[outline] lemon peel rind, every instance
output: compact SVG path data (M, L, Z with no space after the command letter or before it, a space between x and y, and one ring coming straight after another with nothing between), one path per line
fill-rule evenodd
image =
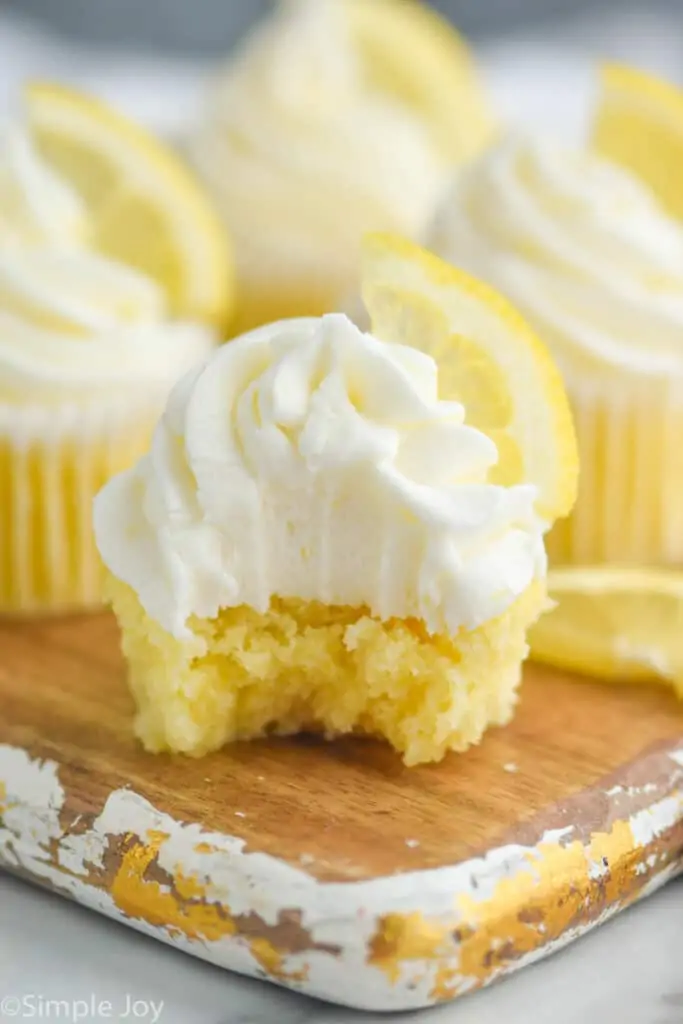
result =
M548 591L553 607L531 629L529 637L530 656L533 661L557 669L569 671L590 679L613 683L654 683L671 686L679 698L683 699L683 572L674 569L631 566L592 565L566 567L552 570L548 575ZM643 604L659 599L670 600L674 617L680 618L680 630L662 630L663 636L639 637L633 649L619 647L623 637L628 640L632 629L624 618L622 632L611 634L599 614L601 605L609 606L610 598L624 602L633 601L632 615L641 625ZM576 627L576 612L563 603L563 598L586 602L586 612L595 607L596 625L592 635Z
M422 96L419 106L429 121L440 148L451 161L457 162L471 158L494 140L499 129L478 64L467 41L445 17L423 3L415 0L348 0L347 6L352 28L361 45L377 42L383 50L399 54L410 52L412 81L420 83ZM417 73L429 66L428 77ZM426 78L430 87L423 86Z
M600 79L603 90L606 94L634 94L636 87L640 96L652 101L663 110L677 118L683 131L683 91L674 84L640 69L618 62L603 62L600 71Z
M66 127L89 123L112 152L116 150L118 168L131 170L129 181L133 187L144 180L151 195L151 186L163 186L156 195L162 194L175 201L166 203L173 216L168 221L174 238L179 242L188 231L180 228L181 223L191 227L193 239L201 239L201 246L179 244L179 251L185 251L186 280L187 292L179 298L187 307L188 315L197 315L220 329L226 328L232 311L234 269L230 243L210 201L192 172L181 159L145 129L101 100L64 85L46 80L32 80L23 88L28 121L34 129L53 129L55 117ZM137 160L124 160L125 148L120 146L121 141L127 143L131 152L136 154ZM182 203L176 202L182 195Z
M592 128L591 145L594 151L606 159L626 168L648 186L668 213L676 219L683 219L683 177L676 170L683 162L683 90L675 84L643 70L615 62L604 62L600 71L601 96Z
M524 318L507 299L488 285L458 268L454 267L412 242L387 233L371 233L364 238L362 262L363 268L362 279L368 286L382 283L382 264L390 264L393 272L401 261L411 269L417 268L424 276L427 283L440 289L449 289L486 310L508 334L513 334L521 343L520 352L526 353L528 365L536 375L537 385L533 391L546 397L550 420L549 427L558 444L555 462L562 469L557 473L555 482L545 486L539 485L538 513L549 524L569 514L576 501L578 486L578 447L572 414L560 372L546 348ZM461 326L449 316L449 326L452 334L461 333ZM407 280L406 289L415 289L415 280ZM518 444L523 440L518 433L511 431ZM401 286L395 279L387 283Z

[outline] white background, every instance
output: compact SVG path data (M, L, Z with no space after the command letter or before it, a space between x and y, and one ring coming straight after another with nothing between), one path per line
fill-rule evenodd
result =
M114 1020L126 1011L127 999L165 1003L162 1024L266 1024L363 1022L371 1018L302 999L260 983L240 979L200 963L52 897L0 876L0 996L33 997L23 1014L12 1019L57 1019L55 1015L38 1017L41 999L110 1000ZM678 1024L683 1024L683 882L675 884L564 952L486 992L416 1018L435 1024ZM603 55L626 59L683 81L683 4L670 6L682 14L678 20L657 13L644 2L625 15L559 23L551 38L511 38L486 48L481 54L500 109L509 122L572 136L581 132L591 108L594 60ZM13 108L24 76L59 77L94 89L165 133L176 136L199 102L205 69L195 64L92 51L85 53L52 40L22 21L0 14L0 110Z

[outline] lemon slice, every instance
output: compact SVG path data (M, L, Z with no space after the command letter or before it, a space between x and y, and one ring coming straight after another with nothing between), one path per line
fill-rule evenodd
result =
M675 217L683 219L683 91L664 81L632 68L616 64L607 64L602 70L602 98L593 131L593 147L603 156L630 169L650 186L666 209Z
M432 354L439 366L440 397L460 401L466 408L467 422L488 434L498 445L499 462L492 472L491 481L507 485L525 482L538 486L538 513L549 523L569 513L576 499L578 470L577 446L571 413L561 377L544 346L508 302L487 286L409 242L386 235L372 235L365 239L363 265L363 297L375 335L386 340L410 345Z
M416 110L431 127L438 146L449 161L459 162L474 155L490 142L495 130L495 124L477 67L467 44L448 22L424 4L410 0L347 0L347 9L352 32L362 59L368 83Z
M532 658L543 663L608 680L640 682L659 681L671 683L683 699L683 572L665 570L602 566L598 567L574 567L552 571L549 575L549 593L558 604L532 627L529 640Z
M145 131L100 102L69 89L49 83L32 83L26 90L27 115L35 144L44 159L82 195L89 212L88 241L97 250L147 274L165 289L173 315L212 324L220 330L227 323L232 303L232 267L225 233L195 179L174 154Z

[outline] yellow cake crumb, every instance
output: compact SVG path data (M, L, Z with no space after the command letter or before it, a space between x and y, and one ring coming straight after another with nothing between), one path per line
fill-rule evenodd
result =
M245 606L222 610L214 620L190 619L191 639L177 640L146 614L132 589L112 577L108 580L109 594L122 631L124 653L128 661L131 687L137 703L136 732L148 750L201 756L237 739L249 739L272 733L320 732L330 737L354 732L384 738L402 755L406 766L440 760L448 750L462 751L481 740L488 726L506 724L513 715L522 662L527 652L526 631L544 609L546 598L545 582L537 581L501 616L472 631L463 630L454 637L430 636L418 620L378 620L366 608L334 607L295 600L274 599L268 612L263 615Z

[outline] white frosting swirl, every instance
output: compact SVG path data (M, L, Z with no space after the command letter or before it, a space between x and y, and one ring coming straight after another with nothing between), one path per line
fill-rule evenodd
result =
M28 137L18 129L9 129L0 140L0 400L6 403L61 403L118 391L128 395L131 388L165 392L187 369L208 352L214 340L210 331L196 324L170 323L166 299L161 287L140 272L96 253L88 244L88 217L81 198L39 159Z
M625 170L594 155L569 152L557 145L514 139L501 145L460 175L433 228L429 244L441 256L494 284L534 321L566 372L586 366L595 373L615 371L656 375L683 374L683 227L668 217L648 189Z
M424 229L444 186L446 169L428 129L414 112L389 96L368 87L348 24L348 13L340 0L288 0L255 32L216 83L203 120L189 144L190 154L212 191L229 225L242 275L285 283L307 274L332 282L340 296L354 285L360 239L367 230L392 230L411 236Z
M479 431L466 425L463 406L437 398L437 368L432 358L411 348L387 344L359 331L345 316L337 314L318 319L285 320L247 334L219 350L205 366L187 376L174 390L149 452L136 467L110 481L95 501L95 529L100 552L111 573L134 588L146 612L176 637L187 635L189 616L212 617L222 608L245 604L265 612L273 595L350 606L367 606L377 617L419 617L432 632L455 634L461 627L472 628L501 614L545 568L543 529L534 512L535 486L523 485L506 488L488 483L488 472L498 459L495 444Z

